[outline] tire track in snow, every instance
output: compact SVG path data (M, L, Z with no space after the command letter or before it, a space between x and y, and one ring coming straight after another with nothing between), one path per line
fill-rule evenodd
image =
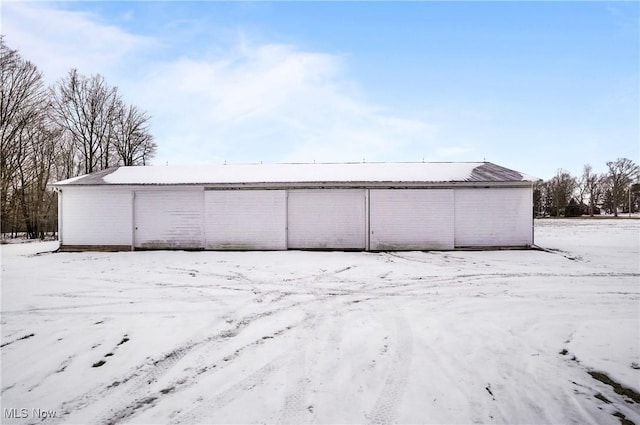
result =
M162 377L177 363L194 349L234 337L252 322L277 313L285 307L252 314L237 321L234 328L223 331L198 341L189 341L164 355L160 358L137 366L125 375L105 387L103 384L71 400L63 402L58 409L60 415L53 418L52 423L66 421L69 414L78 412L93 405L97 401L109 397L106 403L106 408L102 408L97 417L93 417L92 423L111 424L116 420L121 420L149 407L149 400L150 394L148 387ZM129 413L123 417L124 412ZM200 374L204 372L196 372Z
M188 344L173 351L166 355L162 358L153 362L153 367L146 373L137 378L111 405L112 407L107 414L101 417L96 423L108 425L113 425L134 414L140 409L151 404L158 398L149 392L148 387L156 382L192 349L196 346L201 344L193 343L195 344Z
M306 377L304 373L309 331L315 328L315 324L319 319L315 316L307 315L307 317L276 332L267 339L271 339L293 329L302 334L303 343L294 345L300 349L297 349L292 359L290 352L280 355L263 367L240 381L229 389L198 401L198 405L190 410L179 413L169 421L177 424L202 422L204 418L212 412L225 406L254 388L263 384L271 374L283 368L287 368L287 382L288 394L285 400L282 417L289 422L298 423L303 423L300 413L306 413L307 409L304 403L306 391ZM240 348L233 355L228 356L228 360L238 357L245 348L264 343L264 336L257 340ZM285 415L285 411L292 412Z
M84 394L81 399L65 404L65 411L78 411L92 404L98 399L110 396L106 401L106 407L102 408L99 414L92 419L90 423L105 424L115 424L135 414L139 410L151 405L157 398L149 390L149 386L156 382L195 347L212 341L213 337L199 342L190 342L181 346L166 354L162 358L158 359L147 365L139 365L134 372L110 384L96 393ZM216 337L223 337L221 333Z
M172 393L176 393L198 383L198 377L212 370L219 370L233 364L233 360L241 356L245 350L264 344L266 340L270 340L287 332L309 320L304 318L302 321L288 325L275 331L269 335L263 335L238 348L232 353L223 357L216 362L211 363L173 381L163 389L154 393L147 392L130 394L131 398L116 411L111 413L109 417L99 422L107 425L112 425L132 417L153 406L159 400ZM241 395L243 391L237 391L237 386L232 388L228 392L220 393L211 398L207 398L198 400L198 407L191 410L177 417L187 416L186 422L196 422L201 417L231 402ZM238 385L245 389L251 389L263 383L267 376L277 369L283 367L284 360L280 361L277 357L267 369L263 368L268 374L251 375L241 381ZM246 319L238 322L247 325L252 322ZM237 333L230 332L226 337L233 337ZM288 359L289 355L281 355L282 359Z
M333 348L336 350L340 350L343 338L343 333L345 324L345 320L343 314L339 310L335 310L333 314L332 322L334 322L334 324L331 328L330 332L327 338L327 341L329 345L327 348Z
M155 404L156 400L161 399L168 394L177 392L196 384L199 376L214 369L218 370L232 363L232 360L238 357L247 349L263 344L265 340L265 335L248 343L237 349L231 354L219 359L219 361L200 368L169 383L164 389L151 393L145 390L144 381L138 383L139 385L129 390L125 397L120 397L119 400L127 399L126 404L120 403L120 407L116 410L112 409L110 415L98 422L107 425L113 425L131 417L151 407ZM210 411L220 407L216 400L205 401L201 409L191 415L195 417L205 411ZM290 325L276 331L266 338L271 339L286 332L296 325ZM228 400L228 394L224 400L226 405L236 397ZM262 381L253 384L252 388L261 383ZM150 385L154 382L150 380L146 383Z
M397 338L395 354L390 366L390 371L387 377L382 390L378 398L371 411L366 416L367 423L374 424L386 424L393 423L395 419L398 404L401 399L409 373L413 346L412 335L409 322L403 316L396 318L396 334Z
M306 354L309 343L310 335L316 328L319 321L324 318L324 314L320 316L308 316L306 320L308 324L297 329L298 335L295 342L295 351L293 361L290 362L287 371L287 376L286 393L284 403L280 413L280 419L277 423L290 424L310 423L307 417L309 411L305 402L307 393L306 388L307 379L306 368Z
M282 282L289 283L300 281L300 282L309 281L319 282L327 278L335 276L356 267L356 265L351 265L334 270L326 270L322 269L317 273L289 278L282 279Z
M305 404L306 396L306 383L305 368L306 346L298 348L294 358L289 364L287 370L287 390L284 402L278 423L287 424L293 424L308 423L304 419L307 412Z
M210 398L200 401L197 406L189 410L180 413L169 420L169 424L175 424L194 423L201 422L203 417L210 413L227 405L243 395L247 392L263 384L270 375L281 368L286 363L287 355L280 355L235 384L228 388L214 395Z
M193 378L218 366L216 364L200 368L194 376L184 377L169 385L166 392L161 391L151 395L146 388L155 382L194 348L213 341L234 337L243 329L256 320L266 317L281 311L310 303L307 301L299 301L284 307L278 308L260 313L254 313L236 322L236 329L225 331L201 341L191 343L177 349L153 363L155 367L146 374L136 378L132 387L127 390L125 394L119 397L118 409L110 409L109 415L103 417L97 422L107 425L117 423L153 406L155 400L170 392L175 392L193 384ZM303 333L304 344L297 352L302 355L289 364L289 369L293 371L299 376L291 387L294 388L288 396L289 403L283 410L293 412L297 414L309 412L304 404L304 399L306 378L304 375L305 355L309 332L313 329L320 318L314 315L308 315L302 321L288 326L274 333L270 338L279 335L294 328ZM264 343L264 336L239 348L233 353L222 359L225 363L236 358L247 348ZM203 413L215 408L221 402L217 398L208 402L204 402ZM300 423L295 417L291 417L290 422ZM311 303L316 303L321 300L316 299ZM190 416L197 417L197 412ZM283 414L283 418L289 417Z
M175 390L177 386L186 387L188 381L216 367L216 364L198 369L193 376L186 376L173 383L165 389L169 391L162 390L154 395L149 395L148 386L156 382L178 362L196 347L204 346L209 343L234 337L250 324L256 320L269 316L281 310L277 309L250 315L237 322L235 328L220 333L200 341L188 344L177 349L166 355L161 359L154 362L151 370L137 379L131 388L118 398L118 409L111 409L109 414L97 422L108 425L117 423L151 406L156 399ZM264 339L260 338L240 347L233 353L221 359L224 363L237 357L245 349L262 343ZM285 331L279 330L276 335Z
M293 359L289 353L279 355L269 363L226 390L211 397L198 401L198 406L174 417L170 422L178 424L199 422L211 412L221 408L230 403L250 390L264 383L272 373L285 367L287 368L287 378L293 378L294 385L286 398L285 408L295 412L304 401L305 387L304 370L307 341L307 331L311 329L309 325L298 327L307 323L312 319L308 316L299 323L285 327L286 331L297 327L298 332L302 333L304 342L294 346L299 347L296 351ZM278 335L283 334L284 329L275 333ZM300 423L300 420L293 419L293 423ZM249 345L253 345L263 340L259 340Z
M91 423L111 424L126 420L151 407L155 404L156 400L193 384L196 376L208 371L217 365L210 365L195 372L194 376L186 376L171 383L166 388L159 391L150 391L149 386L156 382L170 370L184 357L194 349L212 342L218 342L227 338L235 337L240 331L254 321L286 309L290 309L301 305L321 303L327 299L321 298L310 301L299 301L294 303L258 313L251 314L237 321L235 328L224 331L198 341L189 341L158 359L140 364L128 373L105 387L103 384L73 399L62 403L59 410L62 414L53 422L68 420L70 414L79 412L94 405L96 401L109 398L100 410L102 413L92 417ZM227 357L231 359L237 357L245 348L263 342L259 340L248 344ZM292 394L290 398L290 406L297 400ZM328 274L339 273L350 268L346 268ZM304 381L297 380L296 385L304 385ZM282 331L290 330L291 326Z

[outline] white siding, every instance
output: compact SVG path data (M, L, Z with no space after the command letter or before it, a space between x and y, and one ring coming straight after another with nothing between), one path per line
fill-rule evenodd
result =
M203 247L203 205L204 197L202 188L183 188L181 189L170 189L142 191L136 191L134 202L135 237L135 246L139 248L153 248L157 249L170 248L182 248L191 249Z
M376 189L205 190L202 186L162 187L103 186L77 187L62 187L59 206L62 245L114 245L150 248L267 249L365 249L377 250L452 249L456 247L529 246L533 243L532 230L532 188Z
M455 247L512 246L527 246L532 244L532 197L530 188L485 188L481 189L455 189Z
M364 249L366 236L365 219L365 189L310 189L308 190L290 190L288 194L288 247L292 249Z
M287 248L286 233L286 190L210 190L205 192L205 249L264 250L283 250Z
M62 212L60 218L62 230L62 245L131 245L132 213L132 197L130 189L114 187L63 187L61 193L61 208Z
M445 189L385 189L375 190L371 189L369 195L370 201L370 250L403 250L454 249L454 199L453 190Z

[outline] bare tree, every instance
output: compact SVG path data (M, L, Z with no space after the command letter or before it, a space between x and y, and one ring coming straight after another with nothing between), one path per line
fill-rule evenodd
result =
M539 181L534 183L534 191L533 196L534 212L535 216L543 217L549 215L553 215L554 211L553 197L550 188L550 181Z
M631 183L636 179L640 173L640 168L631 160L627 158L618 158L617 160L607 162L606 164L609 169L608 177L610 186L612 202L612 208L615 216L618 217L618 208L623 202Z
M545 192L545 183L542 181L536 181L533 186L533 217L544 216L544 207L543 203Z
M73 68L66 77L60 81L52 93L56 121L68 132L69 138L78 154L66 158L67 170L69 170L70 159L79 160L85 174L119 164L126 165L145 165L155 154L157 148L149 129L150 116L145 112L141 111L136 107L125 105L119 95L116 87L110 87L100 74L85 78Z
M43 237L45 231L54 230L57 219L56 194L47 187L51 181L69 178L84 172L88 173L119 164L134 165L146 164L155 154L156 145L149 130L150 117L133 106L125 107L115 87L110 87L100 75L86 77L73 70L53 88L48 90L44 87L43 78L36 66L21 58L17 51L10 49L0 35L0 111L1 231L14 235L25 232L29 238Z
M140 111L135 105L126 106L121 104L119 108L119 112L117 116L117 124L114 139L115 148L119 162L124 166L145 165L155 154L157 148L152 135L149 130L150 117L146 112Z
M22 133L25 139L23 143L26 148L25 161L21 162L19 166L13 189L17 200L16 205L19 211L20 221L29 238L43 237L46 223L52 223L51 215L55 215L55 195L46 187L51 179L55 166L58 145L62 130L51 125L45 116L36 122L32 122L28 132ZM54 230L50 228L46 230Z
M548 183L548 189L552 199L554 214L556 216L564 215L565 209L571 199L577 184L576 180L568 171L560 169L557 173Z
M604 193L606 176L601 174L593 173L592 167L590 164L586 164L583 169L583 173L580 184L581 190L589 199L589 215L593 218L594 212Z
M633 213L634 211L638 211L638 205L640 198L640 182L636 182L629 185L629 214Z
M90 77L86 77L78 73L77 69L72 69L64 79L60 80L52 92L52 98L54 114L57 123L68 132L76 148L80 153L84 173L89 173L107 168L115 162L111 146L118 106L121 102L116 87L109 87L100 73Z
M21 58L17 51L11 49L4 43L4 38L0 35L0 169L1 174L0 193L1 213L3 218L8 214L9 199L12 195L15 178L27 155L26 136L34 122L38 121L45 113L46 107L46 92L41 74L35 65Z
M1 144L0 153L1 185L0 190L2 210L2 232L9 230L14 233L25 223L34 205L26 200L31 194L28 184L23 184L27 179L30 183L34 172L33 147L39 147L36 135L46 117L47 111L46 92L41 74L33 64L21 58L17 51L11 49L4 43L4 39L0 36L0 136ZM52 148L49 153L53 154L56 150ZM46 190L46 181L42 190ZM30 231L30 237L35 234Z
M82 174L82 164L78 152L75 148L73 140L68 132L63 131L60 136L60 141L58 145L58 151L56 156L55 177L56 181L70 178Z

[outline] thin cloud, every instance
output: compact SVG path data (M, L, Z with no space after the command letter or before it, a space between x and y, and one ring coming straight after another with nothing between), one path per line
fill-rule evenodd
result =
M134 57L151 57L149 51L163 45L163 41L133 34L114 26L103 24L92 14L61 10L42 5L10 3L5 12L5 29L10 44L43 69L49 77L60 78L73 66L88 74L99 72L107 76L109 83L118 86L127 100L150 112L153 117L152 128L159 145L158 163L220 162L225 159L232 162L266 161L360 161L419 160L412 151L432 158L438 155L436 143L437 126L420 120L399 116L383 106L371 104L364 99L357 83L346 77L345 64L339 55L305 51L291 45L248 41L242 32L231 47L212 46L206 55L196 58L178 57L168 60L161 59L137 61L133 73L131 61Z
M53 82L63 76L73 67L87 74L100 73L104 75L114 74L127 63L131 64L137 54L154 47L155 42L150 38L129 33L117 27L99 22L97 17L89 13L57 9L45 4L26 2L5 2L2 6L2 31L11 47L15 48L44 71L46 80Z
M139 87L140 97L148 100L160 122L173 123L165 128L170 151L190 151L194 157L223 157L232 161L272 161L359 160L366 158L373 160L397 159L411 145L433 143L435 127L420 121L395 116L384 109L361 100L348 88L355 85L342 76L342 64L339 57L321 53L304 52L287 45L268 44L253 46L245 45L214 61L179 60L154 69Z

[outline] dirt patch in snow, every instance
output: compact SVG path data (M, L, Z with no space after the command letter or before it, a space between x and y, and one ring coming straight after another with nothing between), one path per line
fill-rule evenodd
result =
M612 387L615 393L626 397L636 403L640 403L640 394L633 390L629 388L623 386L609 377L608 375L602 372L594 371L589 371L588 374L593 378L603 383Z
M632 421L627 419L625 415L620 412L616 412L612 415L614 416L618 418L619 418L621 425L637 425Z
M26 335L16 339L12 341L7 342L0 345L0 348L7 346L19 341L28 339L36 335L33 333Z

